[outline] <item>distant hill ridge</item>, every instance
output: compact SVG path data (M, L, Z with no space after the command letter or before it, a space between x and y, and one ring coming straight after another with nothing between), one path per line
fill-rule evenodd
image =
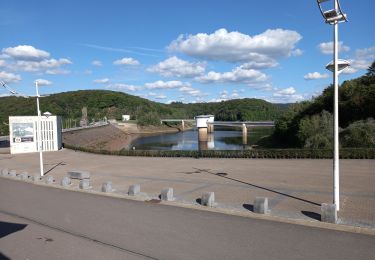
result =
M132 119L138 119L146 117L155 119L166 118L192 118L197 115L202 114L214 114L218 120L273 120L279 116L282 110L288 106L284 104L273 104L260 99L240 99L209 103L184 104L179 102L170 104L164 104L152 101L136 96L130 95L125 93L106 90L81 90L54 94L41 98L40 106L42 111L48 111L55 115L59 115L66 119L81 119L81 110L84 106L88 108L88 116L90 120L96 120L106 117L109 119L121 119L121 115L128 114L132 116ZM0 135L4 135L8 133L8 117L11 115L36 115L36 105L35 98L26 98L11 96L0 98Z

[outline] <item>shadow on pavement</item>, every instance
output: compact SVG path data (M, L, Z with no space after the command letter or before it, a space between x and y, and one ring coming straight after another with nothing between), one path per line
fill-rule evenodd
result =
M9 260L11 259L0 252L0 259L3 260Z
M10 234L23 230L27 225L25 224L12 223L8 222L4 222L0 221L0 238L2 238ZM0 257L0 259L4 259L2 258Z
M302 214L308 217L316 220L321 221L321 214L315 213L316 212L305 211L301 211Z
M253 212L254 208L255 207L251 204L243 204L243 207L248 210L252 212Z
M44 175L45 175L52 171L53 170L57 167L61 165L66 165L66 163L64 162L60 162L50 168L49 170L44 173Z
M196 173L206 173L219 177L227 179L250 186L264 190L277 194L282 195L286 197L291 198L308 203L313 205L320 206L321 206L321 204L308 200L294 196L290 195L286 193L281 192L264 187L250 183L249 183L239 180L226 176L229 174L225 173L213 173L208 170L204 169L201 169L193 168L196 169Z

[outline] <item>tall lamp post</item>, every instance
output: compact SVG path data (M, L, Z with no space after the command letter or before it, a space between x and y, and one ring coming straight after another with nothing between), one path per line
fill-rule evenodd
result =
M339 190L339 134L338 95L338 76L340 72L349 66L349 62L344 60L338 60L338 24L341 22L347 22L347 16L342 11L339 0L321 0L317 0L318 5L322 15L326 23L333 25L333 61L326 66L327 69L333 72L334 94L334 154L333 171L334 175L333 188L334 197L333 202L336 206L336 210L339 211L340 207ZM332 1L334 2L333 9L324 10L327 4L332 4Z
M36 92L37 106L38 124L38 132L37 130L38 136L38 146L40 161L40 176L43 177L44 175L43 157L43 153L42 134L42 128L41 117L41 113L39 103L39 96L40 98L38 86L38 81L35 81Z

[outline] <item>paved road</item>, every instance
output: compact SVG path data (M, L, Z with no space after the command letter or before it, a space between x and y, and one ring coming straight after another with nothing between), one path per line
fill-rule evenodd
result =
M369 236L321 229L234 216L157 204L121 199L42 186L0 178L0 212L6 212L33 220L41 224L64 231L74 236L83 237L97 241L106 246L128 252L136 253L139 257L159 259L372 259L375 254L375 236ZM6 248L0 248L4 255L8 252ZM41 247L34 250L45 250Z

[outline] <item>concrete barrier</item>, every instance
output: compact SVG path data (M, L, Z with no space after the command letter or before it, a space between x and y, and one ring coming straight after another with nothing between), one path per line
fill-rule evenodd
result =
M323 203L322 202L321 209L321 221L324 222L333 223L337 223L337 213L336 206L335 204Z
M201 201L201 205L211 207L213 207L215 203L215 196L214 192L206 192L202 194Z
M36 182L38 182L42 180L39 174L35 174L31 176L31 181Z
M1 175L4 176L8 176L9 170L10 169L5 168L1 170Z
M28 180L28 176L29 177L27 172L21 172L18 176L19 179L24 180Z
M11 177L16 177L16 172L17 174L16 170L11 170L8 172L8 176Z
M173 193L173 188L169 188L171 187L167 188L166 188L161 191L161 195L160 196L161 200L168 201L172 201L174 200Z
M65 176L61 181L61 186L66 187L70 185L71 183L71 179L69 177Z
M68 177L70 177L72 179L77 179L81 180L86 179L90 179L90 172L86 171L77 170L73 170L68 172Z
M139 194L140 192L140 185L138 184L134 184L136 185L131 185L128 190L128 195L133 196L135 196Z
M79 188L82 189L89 189L90 187L90 183L89 179L82 179L81 181L80 179Z
M48 184L53 184L55 180L54 180L53 176L50 175L45 178L45 183Z
M255 213L261 214L265 214L269 213L268 202L268 198L266 197L256 197L254 203L254 208L253 206L254 212Z
M110 181L106 181L108 182L104 182L102 185L101 191L106 193L108 192L112 192L113 190L112 186L112 182Z

